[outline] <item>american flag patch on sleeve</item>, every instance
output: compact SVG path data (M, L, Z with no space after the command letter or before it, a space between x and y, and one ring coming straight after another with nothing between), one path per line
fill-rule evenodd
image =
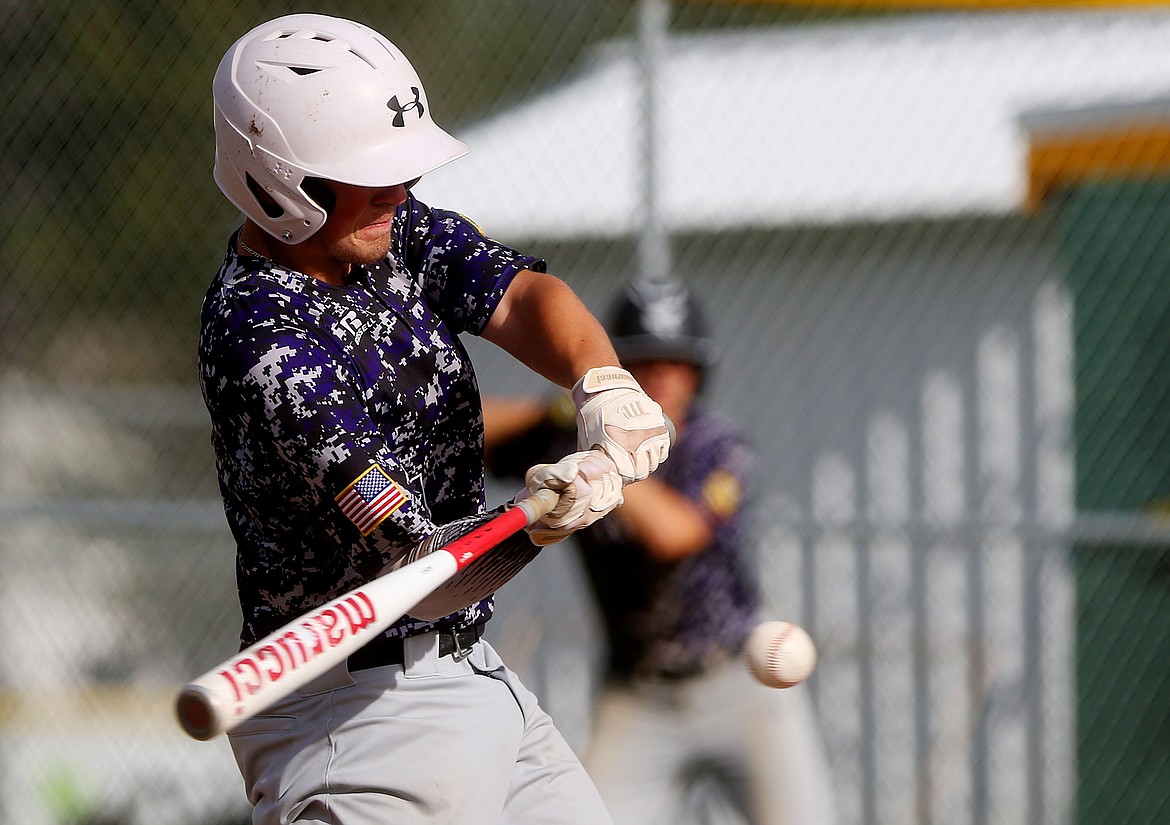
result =
M373 464L339 494L335 499L344 515L356 526L363 536L367 535L371 532L392 513L401 507L407 500L406 494L386 473L379 465Z

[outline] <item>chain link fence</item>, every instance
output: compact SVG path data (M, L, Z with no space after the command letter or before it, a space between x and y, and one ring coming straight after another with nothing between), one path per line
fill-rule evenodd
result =
M1160 517L1170 494L1169 443L1170 13L1150 4L1061 11L994 2L996 10L904 11L895 4L508 0L376 2L318 2L313 10L366 21L400 45L424 78L436 120L470 145L472 154L418 184L421 200L466 212L499 239L545 258L600 314L625 280L669 271L693 286L709 309L722 352L707 397L743 422L760 450L767 483L758 521L759 571L773 616L800 620L818 640L822 663L807 687L829 754L843 825L1154 823L1170 809L1169 664L1170 527ZM205 411L195 381L199 302L239 218L213 184L209 80L223 51L252 24L302 7L277 2L2 1L0 273L0 818L32 825L237 825L249 816L227 744L186 740L172 717L175 688L235 650L238 630L231 540L219 504ZM524 675L576 746L587 735L597 629L570 552L548 553L504 589L489 637ZM548 389L489 347L471 341L484 388L501 393ZM702 788L679 821L736 821Z

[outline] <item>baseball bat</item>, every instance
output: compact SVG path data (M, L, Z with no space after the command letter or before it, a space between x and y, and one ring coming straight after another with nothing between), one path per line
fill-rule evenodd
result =
M288 623L183 687L175 706L181 727L194 739L207 740L238 725L340 663L401 618L449 579L508 537L543 517L558 501L556 492L540 490L490 520L447 544L443 548L369 582Z

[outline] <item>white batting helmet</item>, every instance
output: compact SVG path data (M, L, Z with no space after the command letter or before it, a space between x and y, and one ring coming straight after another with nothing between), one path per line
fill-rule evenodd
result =
M328 214L301 186L306 178L318 178L366 187L390 186L410 181L467 153L467 147L434 124L421 80L403 53L383 36L360 23L317 14L295 14L274 19L249 31L232 45L222 59L212 81L216 143L215 180L228 199L248 217L275 237L291 245L306 240L323 225ZM259 199L256 191L263 190L276 206Z

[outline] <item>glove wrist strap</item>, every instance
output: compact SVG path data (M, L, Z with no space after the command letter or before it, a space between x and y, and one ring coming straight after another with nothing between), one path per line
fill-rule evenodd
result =
M641 387L633 377L629 371L615 366L608 367L596 367L589 370L577 381L572 390L573 399L580 405L590 395L607 390L627 388L640 391Z

